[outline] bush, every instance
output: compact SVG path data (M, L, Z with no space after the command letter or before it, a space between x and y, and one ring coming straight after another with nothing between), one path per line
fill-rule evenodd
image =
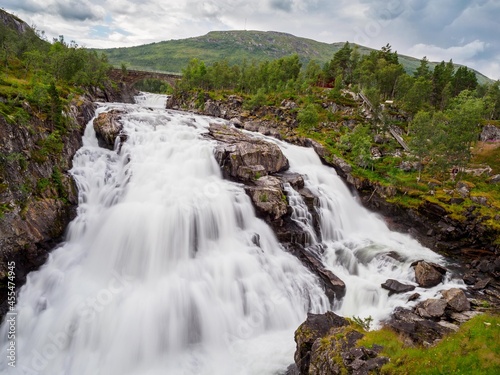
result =
M309 104L298 112L297 118L301 127L305 129L309 130L317 125L319 121L319 115L318 110L317 110L315 105L311 103L312 104Z

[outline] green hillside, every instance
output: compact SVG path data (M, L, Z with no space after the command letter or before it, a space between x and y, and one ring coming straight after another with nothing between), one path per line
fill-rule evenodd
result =
M117 67L124 63L131 69L146 70L154 70L172 72L181 72L192 58L197 58L209 64L219 60L225 59L231 64L240 64L244 61L256 61L271 60L297 53L304 64L313 59L323 64L331 60L334 54L343 46L344 42L329 44L294 36L290 34L271 31L213 31L203 36L177 40L172 40L132 47L115 48L102 50L109 58L110 63ZM417 58L400 55L399 59L408 73L413 73L418 66L421 57ZM476 71L479 83L484 83L491 80ZM368 54L372 49L362 46L358 46L360 54ZM430 68L434 67L437 63L430 63Z

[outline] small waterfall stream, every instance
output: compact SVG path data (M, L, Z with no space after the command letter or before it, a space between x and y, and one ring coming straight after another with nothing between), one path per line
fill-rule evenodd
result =
M69 225L66 242L52 252L46 264L38 271L31 273L19 296L17 329L18 367L8 368L3 355L0 359L0 373L61 375L254 374L277 374L293 361L293 333L309 312L321 313L331 307L316 278L294 257L283 250L269 227L256 217L250 200L240 185L224 180L213 154L214 143L201 136L208 128L209 118L185 113L164 110L164 96L142 94L136 105L108 104L100 106L98 113L119 109L125 112L122 119L128 138L118 152L99 148L91 121L86 129L82 147L75 156L72 170L79 192L78 217ZM372 316L377 319L386 317L395 306L404 303L404 296L389 298L379 285L389 277L414 283L408 264L413 260L423 258L442 263L440 257L408 237L388 230L382 220L362 208L353 198L333 170L322 165L314 151L272 140L278 143L290 161L292 171L304 174L306 187L320 198L319 212L323 263L347 283L347 295L332 308L343 315ZM311 245L320 242L312 228L312 222L300 195L287 185L288 198L294 211L292 218L302 225ZM3 324L0 329L2 353L6 351L7 325ZM419 292L429 295L436 293L437 288Z

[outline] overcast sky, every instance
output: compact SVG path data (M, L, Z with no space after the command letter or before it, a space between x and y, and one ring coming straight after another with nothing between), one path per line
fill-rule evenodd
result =
M349 41L378 49L389 42L399 53L419 58L426 56L432 61L449 60L472 67L493 79L500 79L500 0L140 0L41 0L1 0L0 6L47 33L49 40L59 35L64 35L67 41L73 40L82 46L99 48L131 46L167 40L199 36L213 30L248 30L279 31L328 43Z

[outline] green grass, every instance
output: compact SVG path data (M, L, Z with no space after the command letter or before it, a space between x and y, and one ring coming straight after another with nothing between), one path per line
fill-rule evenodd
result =
M476 317L461 326L458 332L446 337L436 345L430 348L416 347L406 347L402 339L394 332L388 329L383 329L367 333L365 337L359 341L358 345L370 347L374 344L382 345L384 348L381 354L389 357L392 361L382 367L381 374L420 374L431 375L458 374L495 375L500 373L500 317L483 314Z
M472 161L474 164L487 165L491 167L493 171L492 174L500 174L500 142L478 142L473 151L473 157Z

